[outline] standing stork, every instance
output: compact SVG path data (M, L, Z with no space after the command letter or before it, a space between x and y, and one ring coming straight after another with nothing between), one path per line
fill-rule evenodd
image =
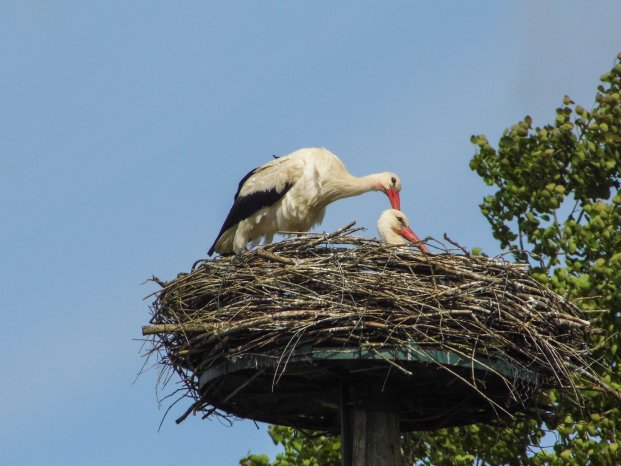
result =
M391 171L359 177L352 176L338 157L325 148L302 148L288 155L276 158L268 163L251 171L240 181L233 205L226 218L216 239L208 252L210 256L215 251L223 255L238 254L246 249L249 242L257 243L262 237L269 243L278 231L306 231L323 221L326 206L334 201L372 191L382 191L387 195L393 208L399 209L401 183L399 177Z
M430 253L428 248L412 230L409 225L409 221L405 215L400 211L396 209L388 209L383 212L378 219L377 226L378 231L384 242L390 245L396 245L405 244L409 242L413 243L425 253Z

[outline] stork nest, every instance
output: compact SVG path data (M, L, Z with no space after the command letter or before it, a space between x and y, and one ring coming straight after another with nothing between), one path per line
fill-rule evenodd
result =
M349 225L332 234L305 233L232 257L224 257L196 262L191 270L166 283L154 278L162 287L154 295L151 323L143 328L143 335L150 335L147 354L157 354L164 384L178 373L181 387L173 392L192 399L191 405L178 422L191 413L202 412L205 416L230 414L274 423L334 431L335 416L322 409L326 399L304 407L301 402L285 414L276 414L281 390L292 392L320 382L326 391L333 390L350 373L381 372L380 391L387 391L391 385L388 373L401 375L391 380L401 391L390 396L407 398L412 372L420 383L425 370L432 371L426 380L440 379L455 394L456 382L491 408L470 412L469 417L421 424L414 419L424 407L394 408L407 411L411 428L430 428L478 422L529 411L534 405L537 392L544 388L568 389L577 394L573 381L576 370L588 371L587 337L589 325L578 308L526 275L526 266L469 254L454 243L451 249L435 241L437 254L422 254L417 248L388 246L376 240L353 236L358 230ZM329 366L328 371L333 380L317 376L317 368L323 367L318 357L301 368L293 363L304 348L313 350L353 350L373 356L371 362L359 358L354 366ZM424 403L438 406L433 397L449 396L447 390L427 386ZM232 385L222 382L240 361L245 363ZM432 355L443 354L469 362L458 366ZM289 371L299 381L287 389ZM493 396L493 387L502 386L503 396ZM403 361L404 350L418 357ZM200 378L206 374L221 374L206 381ZM461 391L456 406L463 402L466 392ZM315 373L316 380L299 379ZM445 378L435 377L439 369Z

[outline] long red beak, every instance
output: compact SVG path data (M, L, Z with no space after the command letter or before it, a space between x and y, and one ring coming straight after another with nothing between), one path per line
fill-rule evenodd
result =
M408 227L402 227L398 233L409 241L413 243L420 243L416 245L422 250L422 251L426 253L430 253L430 252L426 245L420 242L420 238Z
M387 189L386 193L389 199L391 205L393 209L400 210L400 196L399 191L398 191L394 189Z

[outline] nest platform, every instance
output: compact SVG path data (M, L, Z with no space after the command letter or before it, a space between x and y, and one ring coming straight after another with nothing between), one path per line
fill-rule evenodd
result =
M472 256L460 249L437 248L438 254L422 254L416 248L387 246L375 240L355 236L356 230L349 227L330 234L302 234L237 256L198 261L190 271L167 283L155 279L162 287L155 294L150 325L143 327L143 334L150 335L148 354L157 354L164 384L174 379L181 397L190 397L190 405L178 423L193 412L208 416L231 416L327 432L339 431L339 406L400 413L401 430L432 430L442 427L502 421L517 416L538 416L549 408L538 403L538 393L547 388L574 390L572 374L577 367L586 367L588 325L578 308L527 276L525 266L496 259Z

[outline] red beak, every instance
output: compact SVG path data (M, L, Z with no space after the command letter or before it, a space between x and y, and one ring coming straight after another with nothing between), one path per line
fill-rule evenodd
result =
M393 209L400 210L400 196L399 191L398 191L394 189L387 189L386 193L389 199L391 205Z
M430 253L430 252L426 245L420 242L420 238L408 227L402 227L398 233L409 241L413 243L420 243L416 245L422 250L422 251L426 253Z

